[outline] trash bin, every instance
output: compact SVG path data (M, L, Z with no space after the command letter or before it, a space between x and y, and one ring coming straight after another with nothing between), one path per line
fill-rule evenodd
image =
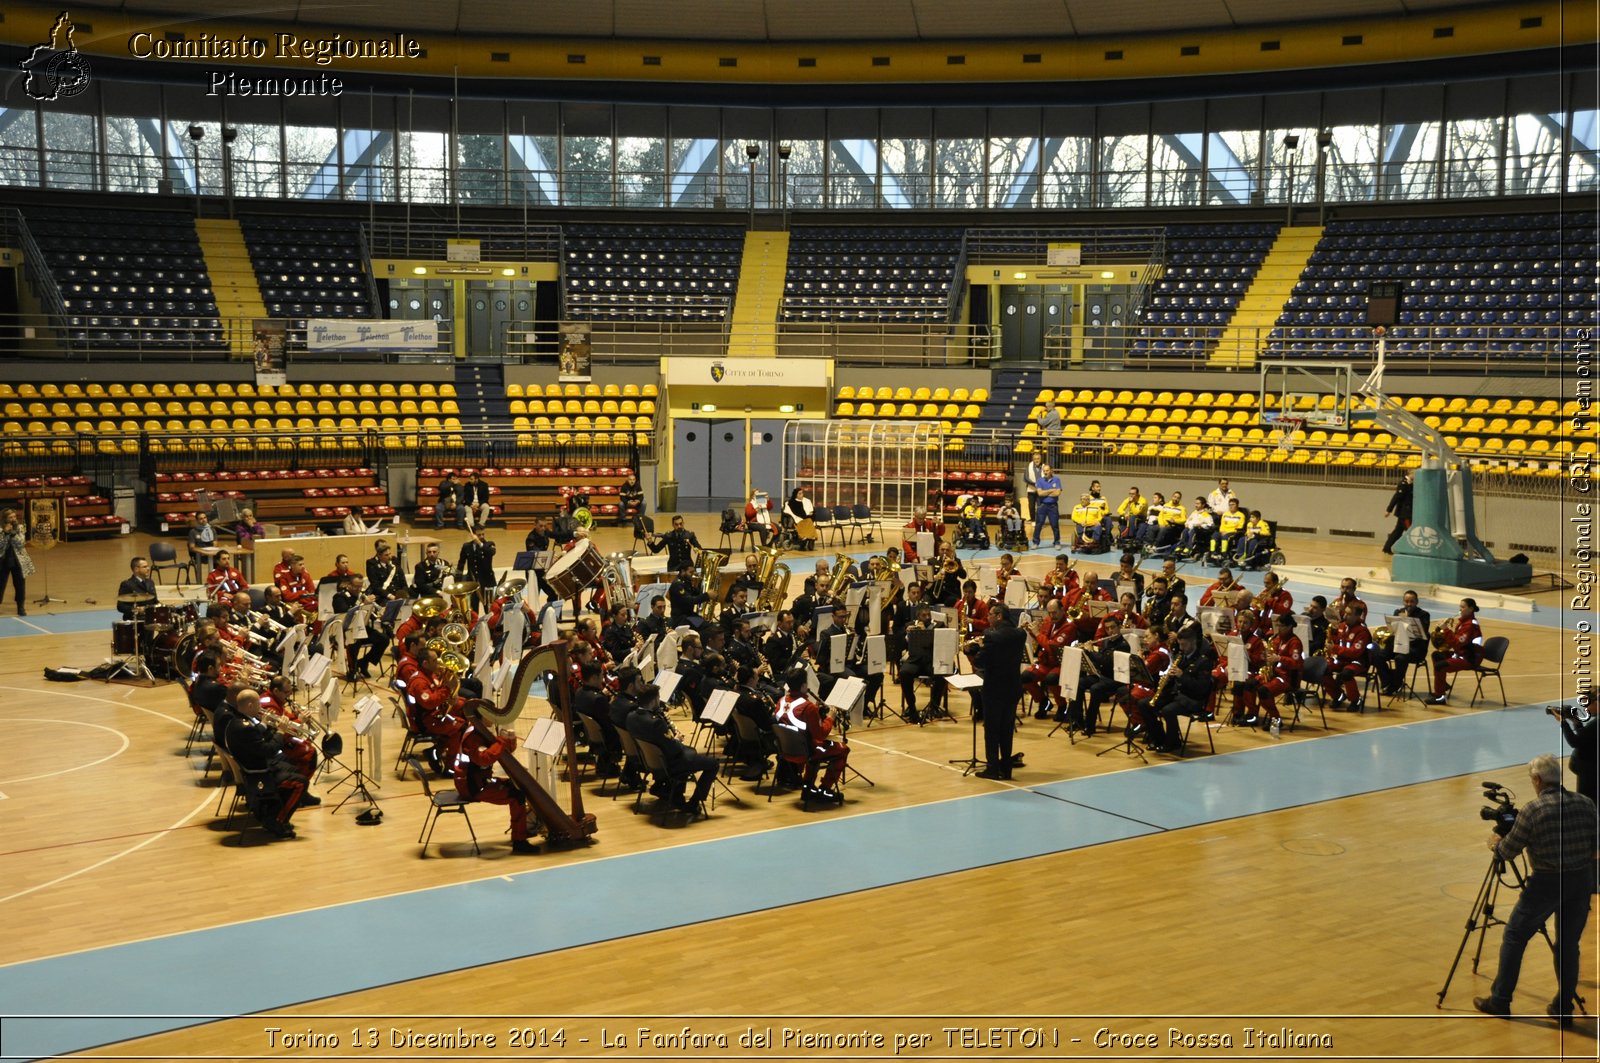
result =
M677 481L665 480L660 483L658 494L658 512L669 513L677 509L678 503L678 493L679 485Z

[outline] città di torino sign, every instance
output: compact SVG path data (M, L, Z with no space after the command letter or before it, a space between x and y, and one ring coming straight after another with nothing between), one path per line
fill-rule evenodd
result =
M823 388L828 386L830 360L818 358L788 358L675 357L665 360L664 371L667 386Z

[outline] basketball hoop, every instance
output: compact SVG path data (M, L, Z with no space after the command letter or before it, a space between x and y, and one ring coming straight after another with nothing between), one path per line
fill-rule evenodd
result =
M1286 455L1292 454L1294 450L1294 438L1296 433L1304 428L1305 419L1298 417L1283 417L1278 420L1277 425L1279 434L1276 443L1276 449L1278 453Z

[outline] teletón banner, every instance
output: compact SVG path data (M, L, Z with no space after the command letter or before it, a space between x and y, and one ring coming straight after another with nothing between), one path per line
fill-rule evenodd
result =
M673 357L665 362L666 383L671 386L827 388L831 361L823 358L777 358Z
M334 350L388 352L423 352L436 350L438 345L438 326L434 320L394 320L310 319L307 324L307 348L312 351L327 351Z

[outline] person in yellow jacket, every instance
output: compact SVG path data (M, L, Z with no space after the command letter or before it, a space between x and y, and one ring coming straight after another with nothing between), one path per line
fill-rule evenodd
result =
M1146 519L1148 511L1148 503L1141 495L1138 486L1134 485L1129 488L1128 496L1120 502L1115 511L1118 523L1117 536L1118 540L1130 540L1136 538L1140 528Z
M1103 537L1102 512L1089 493L1083 493L1080 497L1079 503L1073 508L1071 518L1076 530L1074 545L1074 551L1096 550L1100 549Z
M1248 518L1248 513L1240 508L1237 497L1229 496L1227 504L1227 509L1218 514L1214 533L1211 541L1210 552L1220 558L1229 558L1243 535Z

